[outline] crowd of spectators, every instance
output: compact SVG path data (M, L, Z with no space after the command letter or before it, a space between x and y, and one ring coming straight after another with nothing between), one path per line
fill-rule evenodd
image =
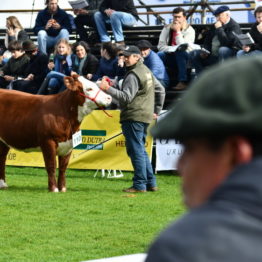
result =
M73 9L75 15L74 19L59 7L58 0L45 0L46 8L39 12L35 21L34 32L37 37L37 44L31 41L16 16L6 17L6 34L2 53L0 57L1 67L0 87L18 90L35 94L54 94L64 90L63 79L65 75L79 74L92 81L97 81L106 76L115 81L120 81L125 75L124 59L121 53L126 47L123 32L123 26L132 26L136 24L138 17L133 0L126 1L100 0L96 6L90 0L90 4L87 8ZM185 90L193 79L190 70L195 68L196 77L207 67L223 61L231 57L242 57L261 54L262 48L262 7L258 7L254 13L256 20L249 32L255 43L251 45L242 45L237 36L241 33L240 25L231 16L228 6L220 6L214 12L216 21L205 34L204 40L201 46L195 43L196 34L194 28L187 22L186 11L179 6L172 11L173 21L169 24L164 26L159 36L158 45L154 47L150 41L142 39L135 44L140 50L145 65L150 69L154 76L166 90ZM76 29L78 40L74 43L69 42L69 37L73 27ZM91 50L95 43L100 50L100 54L95 56ZM113 36L109 37L107 24L111 24ZM94 28L89 31L87 27Z

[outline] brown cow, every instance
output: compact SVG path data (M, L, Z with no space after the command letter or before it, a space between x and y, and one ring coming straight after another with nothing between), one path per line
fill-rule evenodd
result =
M75 76L73 77L65 77L64 82L67 88L64 92L54 95L42 96L44 95L33 95L22 92L11 90L0 90L0 188L6 188L7 186L5 179L5 162L10 147L24 151L42 151L48 176L48 187L49 191L56 192L61 191L65 193L66 189L65 172L68 164L72 149L72 136L79 128L81 122L86 115L99 106L108 106L111 102L111 97L100 90L97 85L81 76ZM58 155L59 167L58 184L56 181L56 155Z

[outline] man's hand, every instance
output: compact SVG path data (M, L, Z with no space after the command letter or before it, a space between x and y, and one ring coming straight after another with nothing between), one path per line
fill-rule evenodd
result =
M10 81L15 80L15 77L7 75L5 75L4 78L6 81Z
M172 25L172 29L173 31L180 32L181 30L182 25L178 22L176 20Z
M103 77L100 84L99 85L100 88L105 91L109 89L110 85L109 80L108 82L108 77Z
M262 23L259 23L257 26L258 31L261 33L262 33Z
M214 23L215 28L219 28L223 26L221 25L223 25L221 21L218 20L215 24Z
M251 46L245 46L247 45L243 46L242 45L242 50L245 52L249 52L251 48L249 47Z
M45 27L46 31L47 30L51 27L52 27L54 20L55 19L49 19Z
M25 79L24 77L24 80L31 81L34 79L34 75L33 74L29 74Z
M116 11L110 8L109 8L104 11L109 18L112 14L113 13Z
M60 29L61 27L61 26L56 20L54 23L53 21L52 27L55 29Z

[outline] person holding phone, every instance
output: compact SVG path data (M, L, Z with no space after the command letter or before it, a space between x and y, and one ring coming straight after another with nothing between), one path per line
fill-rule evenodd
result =
M4 51L2 55L0 57L0 63L3 65L10 59L12 55L10 51L8 50L8 46L11 41L18 40L22 42L28 39L29 38L27 33L24 29L20 22L16 16L10 16L6 18L6 33L4 41Z

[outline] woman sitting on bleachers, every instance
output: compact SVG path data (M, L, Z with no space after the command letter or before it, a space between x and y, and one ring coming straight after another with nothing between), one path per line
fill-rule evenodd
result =
M69 44L68 40L64 39L60 39L57 43L55 47L54 58L50 54L49 60L48 67L50 71L47 75L38 92L38 94L55 94L65 90L65 87L63 82L64 76L70 76L71 74L73 57L70 44Z
M83 76L88 79L92 79L93 75L95 74L97 70L99 65L99 61L98 60L94 55L90 53L90 49L87 43L83 41L82 41L75 43L73 46L73 53L76 55L73 57L72 70L71 75L73 74L77 74Z
M18 40L22 42L28 39L28 37L27 33L23 28L21 24L16 16L10 16L6 18L6 33L4 41L4 51L3 49L2 54L0 57L0 63L3 65L10 59L12 55L10 51L8 50L8 46L11 41Z

